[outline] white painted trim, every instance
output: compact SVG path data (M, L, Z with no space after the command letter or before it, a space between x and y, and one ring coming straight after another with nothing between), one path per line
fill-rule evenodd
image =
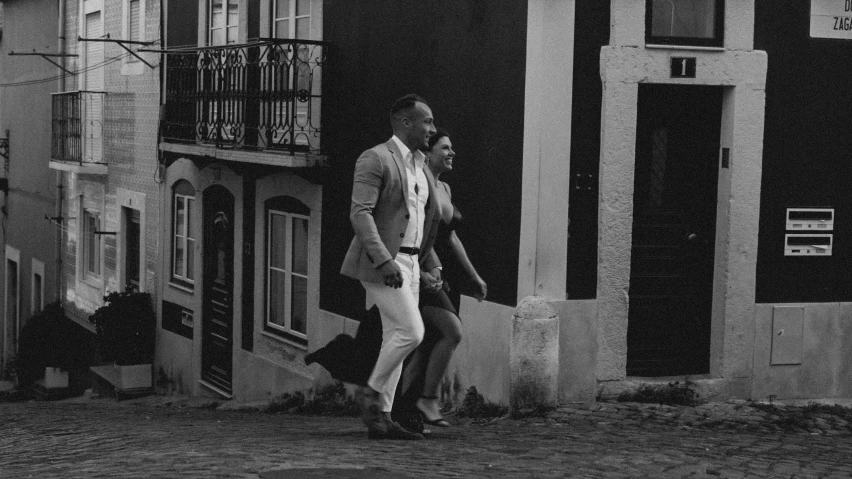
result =
M568 210L570 174L571 120L573 75L575 0L531 0L528 7L527 52L525 83L525 95L522 196L518 283L518 300L531 295L540 295L563 300L566 294L567 270Z
M30 286L30 310L31 314L37 314L40 310L36 311L36 300L35 275L38 274L41 278L41 286L40 295L38 303L41 305L41 309L43 309L45 305L44 301L46 280L45 275L45 268L44 263L32 257L31 262Z

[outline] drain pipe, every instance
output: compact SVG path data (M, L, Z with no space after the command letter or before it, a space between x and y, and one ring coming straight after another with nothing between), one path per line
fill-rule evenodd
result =
M64 230L65 222L63 216L63 210L64 188L63 182L64 174L62 170L55 170L57 187L57 192L55 220L58 227L56 238L56 276L55 280L56 298L59 303L63 304L62 300L64 296L62 289L63 281L63 258ZM65 27L66 23L65 19L67 8L67 0L58 0L58 48L60 54L64 54L66 47L66 31ZM62 56L58 59L60 60L58 87L58 93L65 92L66 57Z

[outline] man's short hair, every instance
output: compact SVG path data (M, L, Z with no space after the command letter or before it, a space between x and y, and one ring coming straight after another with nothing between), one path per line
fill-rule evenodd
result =
M413 107L418 102L426 104L426 100L419 95L414 93L410 93L396 100L392 106L390 110L390 115L392 118L400 112L408 109Z

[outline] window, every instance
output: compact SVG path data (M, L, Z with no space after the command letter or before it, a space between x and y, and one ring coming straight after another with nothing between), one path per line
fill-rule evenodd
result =
M723 47L724 17L724 0L647 0L646 25L646 44L655 44L718 47Z
M85 274L98 277L101 275L101 262L100 253L101 249L100 220L98 213L83 209L83 263Z
M18 334L20 330L20 251L7 245L5 248L6 259L5 270L5 317L2 331L6 331L9 335L3 347L8 346L12 349L3 351L3 357L9 358L9 351L15 352L18 344Z
M195 190L189 182L182 180L174 185L173 218L172 272L172 279L181 284L192 286L194 282L194 264L195 242L193 230L193 214L195 199Z
M43 310L44 304L44 263L33 258L32 260L31 297L31 314L35 314Z
M237 43L239 20L237 0L209 0L209 18L208 22L209 28L208 45L224 45Z
M277 65L273 68L272 85L286 84L286 88L295 92L297 97L311 91L312 73L311 64L318 60L311 57L316 54L308 44L298 44L292 52L288 49L278 54ZM272 4L272 30L274 38L311 40L311 0L275 0ZM310 103L293 98L289 106L286 101L278 102L274 108L275 124L281 128L274 129L272 141L276 144L292 141L301 146L306 146L310 143L305 131L310 129L308 114ZM304 132L292 139L286 138L290 129ZM291 121L290 115L296 116Z
M267 254L266 261L266 329L271 332L281 334L302 344L307 344L308 243L310 210L302 203L290 197L279 197L266 201Z
M273 3L273 11L272 15L273 23L273 34L275 38L309 39L311 31L310 23L311 7L311 0L275 0Z
M125 36L125 40L136 41L142 41L141 8L141 0L128 0L127 5L127 32ZM138 58L130 54L127 58L127 62L132 63L140 62Z

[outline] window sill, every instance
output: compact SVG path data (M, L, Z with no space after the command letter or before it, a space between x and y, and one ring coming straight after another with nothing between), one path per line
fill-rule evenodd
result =
M170 280L169 285L169 286L176 289L190 294L194 294L194 289L191 287L171 281Z
M727 50L723 47L696 46L684 45L653 44L646 44L645 48L649 49L672 50L676 50L718 52L723 52Z
M273 340L307 351L307 339L301 339L303 338L295 339L292 335L283 336L287 333L276 334L265 330L260 333L264 336ZM304 341L304 344L303 344L299 341Z

